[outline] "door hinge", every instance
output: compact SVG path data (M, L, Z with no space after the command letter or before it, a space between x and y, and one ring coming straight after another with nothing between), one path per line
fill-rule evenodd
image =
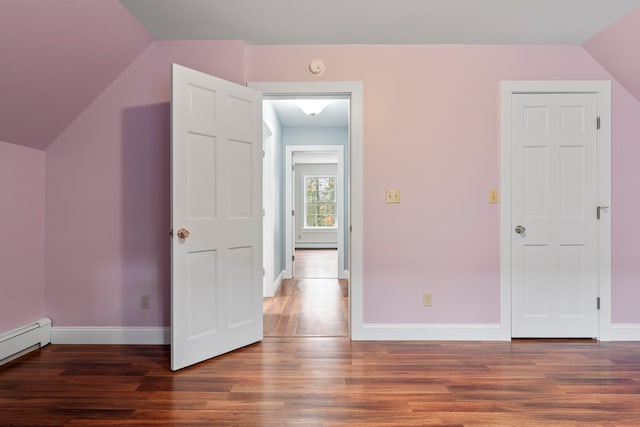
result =
M292 255L292 261L295 261L295 257L296 256Z
M265 217L266 215L266 213L264 209L262 209L262 217Z
M292 216L295 216L295 212L296 211L292 210Z
M601 127L601 119L598 115L596 122L597 127L595 127L599 130Z
M173 229L170 229L169 233L170 237L173 237Z
M596 217L597 215L597 220L600 220L601 218L601 210L603 209L607 209L610 207L608 206L597 206L597 212Z
M597 310L600 310L600 297L597 297Z
M265 268L262 268L262 276L264 277L266 275L266 271Z
M265 150L262 150L261 154L262 152L262 158L266 157L265 156Z

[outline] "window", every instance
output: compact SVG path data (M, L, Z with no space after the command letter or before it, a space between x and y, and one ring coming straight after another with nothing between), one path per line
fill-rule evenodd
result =
M305 220L304 225L305 228L337 228L336 215L336 195L335 186L336 176L304 176L304 216Z

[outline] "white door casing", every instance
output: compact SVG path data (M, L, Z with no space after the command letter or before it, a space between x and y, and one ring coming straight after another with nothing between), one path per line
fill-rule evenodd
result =
M274 140L273 132L265 122L263 122L263 207L263 263L265 271L263 279L263 297L272 297L275 293L275 275L274 271L275 243L275 235L274 212L275 208L274 195L275 190L274 185Z
M293 156L297 153L335 153L337 160L336 192L338 225L337 236L338 258L338 278L347 278L344 274L345 257L344 244L344 227L349 225L348 218L344 218L344 147L337 145L311 145L307 146L299 145L286 145L285 150L285 192L286 196L285 201L285 268L284 277L289 279L293 277L295 267L293 257L294 252L295 230L295 216L290 214L295 210L295 186L296 172L293 167L294 163Z
M350 205L348 223L350 235L349 253L344 255L349 258L349 319L350 337L354 340L368 339L369 333L363 322L363 183L363 86L362 82L249 82L248 86L261 91L265 96L290 98L310 96L346 96L350 98L349 137L349 197Z
M172 199L172 312L171 369L176 370L252 343L262 339L262 108L262 98L259 92L173 63L172 70L172 167L171 187ZM189 237L179 238L179 229L188 229Z
M504 82L502 86L502 169L501 186L502 198L501 217L501 335L506 339L512 337L599 337L599 323L606 321L603 317L610 307L610 210L602 210L601 220L596 219L596 206L610 206L610 147L609 126L601 126L610 121L610 82ZM602 312L599 317L596 300L599 295L601 299ZM520 224L526 230L519 234L514 230ZM600 117L601 130L597 130L597 117Z

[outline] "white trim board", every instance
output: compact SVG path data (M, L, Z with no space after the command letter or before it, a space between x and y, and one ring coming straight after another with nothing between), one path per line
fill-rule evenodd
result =
M500 324L378 324L371 323L363 325L360 339L365 340L383 340L387 341L400 340L417 340L460 341L493 341L500 340Z
M613 323L604 331L602 331L601 341L640 341L640 324L631 324Z
M363 82L249 82L249 87L262 91L265 96L274 97L297 97L330 95L337 96L346 96L350 97L349 156L350 163L349 174L349 183L350 217L348 222L351 229L350 248L349 259L349 288L350 315L349 322L351 340L364 340L363 319Z
M500 254L501 273L500 280L500 340L511 340L511 318L512 312L511 289L511 240L512 226L511 221L511 99L514 94L523 93L593 93L597 95L598 113L601 125L598 135L598 205L612 207L604 211L598 224L598 285L600 302L598 339L603 340L611 340L615 336L625 335L616 333L611 321L611 219L613 207L611 203L611 81L502 81L501 86L501 132L500 191L501 195Z
M169 345L171 341L170 336L170 327L53 327L51 333L51 340L52 344L140 344Z
M344 182L345 178L344 169L344 147L340 145L286 145L285 150L285 192L291 196L285 198L285 278L293 278L293 263L292 259L294 252L295 222L292 216L287 214L295 209L293 193L295 188L292 178L293 156L296 153L322 153L326 152L335 153L337 160L336 194L338 223L337 232L338 264L338 272L342 272L345 268L344 233L344 227L347 226L349 221L344 217Z

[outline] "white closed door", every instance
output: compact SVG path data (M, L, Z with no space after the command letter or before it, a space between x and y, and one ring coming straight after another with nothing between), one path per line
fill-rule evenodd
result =
M542 93L538 94L513 94L512 106L512 337L586 338L597 337L597 95L588 93L559 94Z
M262 314L262 94L256 91L173 63L172 72L171 132L172 138L171 181L172 205L172 306L171 369L176 370L261 340L263 335Z

